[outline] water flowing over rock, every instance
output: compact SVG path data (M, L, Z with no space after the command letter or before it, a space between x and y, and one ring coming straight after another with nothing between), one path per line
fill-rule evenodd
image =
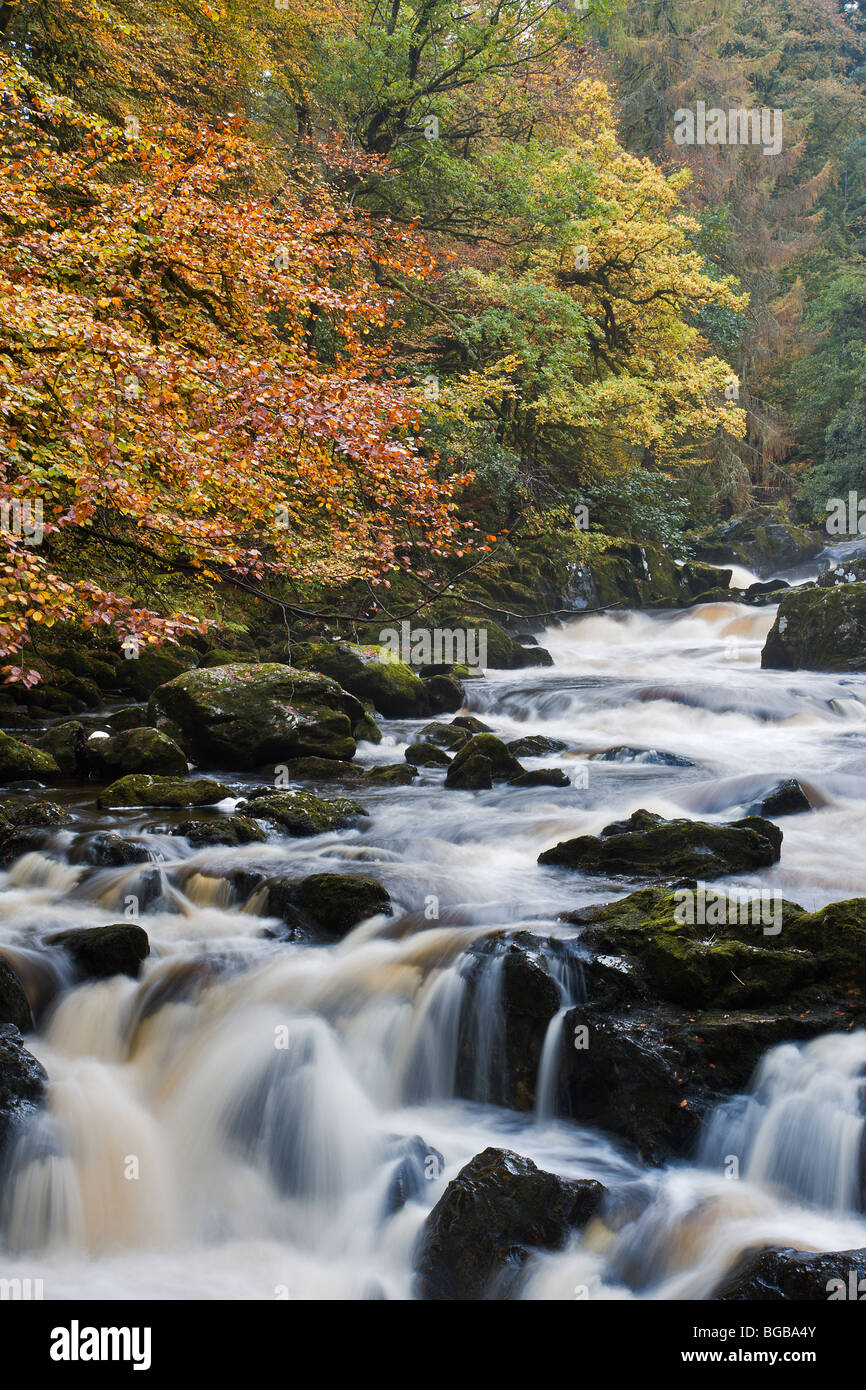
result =
M709 878L765 867L779 861L782 833L771 822L755 817L725 825L685 820L669 820L640 809L626 821L614 823L604 828L599 836L581 836L558 844L539 855L539 863L579 869L588 874L649 878L698 876Z
M584 1227L600 1206L605 1194L602 1184L594 1181L570 1181L538 1169L532 1161L510 1151L487 1148L463 1168L427 1219L417 1259L418 1280L420 1296L435 1300L476 1300L507 1295L509 1278L516 1277L532 1249L560 1247L572 1231Z
M762 668L790 670L860 671L866 666L866 583L854 583L832 588L794 589L783 595L773 626L767 637L761 660Z

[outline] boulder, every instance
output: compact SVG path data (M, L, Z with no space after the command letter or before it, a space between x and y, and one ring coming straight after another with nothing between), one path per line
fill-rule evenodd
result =
M862 1300L866 1277L866 1249L862 1248L832 1252L809 1252L788 1247L772 1247L761 1250L749 1250L742 1255L710 1297L722 1301L817 1301Z
M665 751L624 745L618 745L589 755L589 760L618 763L680 767L693 767L697 765L691 759Z
M0 953L0 1025L12 1024L23 1033L31 1030L33 1021L29 1002L22 983L13 968Z
M366 742L376 745L382 742L382 732L372 713L366 709L360 719L354 724L352 732L357 743Z
M444 784L451 789L474 790L484 790L491 789L493 784L493 768L489 759L481 754L473 754L455 771L452 763L449 767Z
M284 832L294 836L307 837L354 826L359 817L367 817L367 811L356 802L342 798L320 798L304 792L272 791L268 789L252 795L242 806L245 815L258 819L264 819L278 825Z
M455 717L451 722L451 727L467 730L470 735L493 732L490 727L474 716L468 715L465 716L461 715Z
M197 848L216 846L226 846L235 847L255 842L267 842L268 835L252 818L240 815L229 815L213 820L187 820L171 828L170 834L186 838L191 845Z
M238 663L228 666L190 671L156 690L151 698L150 711L154 723L165 717L179 726L199 760L235 768L250 768L309 755L351 760L357 748L352 730L365 716L363 704L327 676L274 663L257 664Z
M48 1078L42 1066L24 1047L18 1028L11 1024L0 1024L0 1160L8 1149L16 1133L44 1102Z
M105 780L135 773L152 773L167 776L184 775L188 770L187 759L180 747L163 732L151 727L139 727L118 732L106 738L94 733L85 744L86 757L95 775Z
M151 854L143 844L132 841L114 832L98 832L79 835L73 843L68 852L69 863L87 865L100 868L128 866L132 864L150 862Z
M490 766L491 774L494 781L509 781L523 774L524 769L502 741L493 734L474 734L470 739L457 753L450 765L446 777L446 785L451 786L462 784L455 780L460 778L461 772L470 760L478 756L486 759Z
M83 780L89 774L89 765L86 753L86 735L84 725L77 721L67 721L53 726L40 735L33 736L28 740L35 747L54 758L64 777L77 777Z
M420 730L419 741L431 744L457 752L471 737L469 730L455 725L434 721Z
M61 775L61 770L56 760L49 752L29 746L0 730L0 782L7 783L32 778L41 781L56 781Z
M417 1289L420 1298L442 1301L473 1301L506 1296L532 1250L554 1250L564 1245L573 1231L582 1229L599 1210L606 1189L596 1181L567 1179L541 1170L530 1160L510 1151L488 1148L471 1160L450 1184L424 1223L416 1259Z
M287 879L272 880L268 883L265 915L279 916L291 927L293 937L335 940L343 938L361 921L379 914L392 915L393 911L389 894L379 882L361 876L326 873L310 875L299 881Z
M387 786L408 785L412 783L418 774L416 767L405 762L401 764L382 764L376 765L364 771L362 781L373 786Z
M446 767L450 765L452 759L441 748L431 743L419 742L408 745L404 755L406 761L416 767L428 766L437 767Z
M124 659L118 670L116 679L118 687L139 700L147 699L155 690L198 664L198 653L188 648L167 644L160 647L149 645L142 646L137 656Z
M762 669L856 671L866 667L866 582L832 588L817 587L791 589L782 596L773 626L768 634L761 658Z
M525 771L520 775L511 779L510 785L517 787L538 787L543 786L559 788L571 786L571 782L566 772L561 769L549 768L542 768Z
M771 818L786 815L795 814L811 810L812 806L808 796L796 779L788 779L777 786L752 808L752 815Z
M465 701L465 691L459 680L453 675L439 673L422 679L426 693L430 710L434 713L448 713L461 709Z
M568 746L564 741L544 736L527 736L510 741L505 745L516 758L525 757L537 757L565 750Z
M290 759L283 765L292 780L337 780L359 778L363 775L363 768L352 762L315 756Z
M770 866L780 858L781 831L770 822L757 817L727 824L716 824L683 819L669 820L640 809L626 821L608 825L597 837L586 835L563 841L539 855L538 863L578 869L587 874L608 877L672 878L693 876L708 879Z
M151 952L147 933L139 926L127 923L121 923L101 927L66 930L46 937L46 944L59 947L70 956L81 975L89 979L104 979L120 974L137 977L143 961Z
M102 791L97 798L97 806L106 809L137 807L178 807L214 805L226 798L237 796L237 789L209 779L159 777L146 774L133 774L124 777L113 783Z
M361 701L369 701L380 714L387 718L417 718L434 712L425 684L404 662L394 659L386 649L378 646L357 646L345 642L327 643L309 642L296 649L294 658L304 667L330 678Z

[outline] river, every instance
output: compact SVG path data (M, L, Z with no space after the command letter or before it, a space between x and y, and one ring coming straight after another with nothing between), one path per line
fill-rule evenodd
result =
M866 786L866 676L760 671L760 651L776 610L730 602L679 612L599 614L576 618L539 635L555 664L468 681L468 708L505 739L540 733L566 741L567 751L523 763L566 769L570 788L445 790L442 770L425 768L413 786L364 790L365 827L295 841L273 831L267 844L197 850L166 831L174 812L95 811L92 788L61 793L77 817L0 875L0 944L45 1005L28 1045L50 1074L49 1106L20 1142L3 1209L2 1275L43 1279L46 1298L317 1299L412 1297L412 1253L427 1213L465 1162L488 1144L511 1148L564 1175L600 1178L613 1195L605 1214L563 1250L534 1257L517 1292L526 1299L707 1297L742 1248L763 1243L829 1250L866 1246L866 1217L857 1211L866 1033L830 1035L766 1054L749 1098L717 1110L692 1162L648 1169L610 1139L552 1116L550 1076L540 1078L537 1113L520 1114L489 1105L489 1065L500 1024L495 956L475 1003L475 1101L453 1099L456 1039L464 994L463 953L478 937L502 928L576 935L555 919L565 910L621 896L627 888L536 864L541 849L644 808L666 814L731 820L783 777L799 778L817 809L785 820L782 861L751 881L810 907L866 893L862 824ZM396 916L370 919L332 948L287 944L265 935L256 895L238 886L240 869L298 876L315 871L367 872L388 887ZM56 929L119 920L132 894L153 948L137 982L124 977L74 987L39 941ZM146 845L153 863L101 870L79 862L88 837L109 827ZM400 762L420 723L389 721L381 745L360 745L361 762ZM566 1008L575 984L553 957L548 961ZM748 1156L737 1182L723 1171L732 1145ZM591 755L624 745L635 751L606 762ZM659 764L657 753L675 753L686 765ZM394 1201L396 1178L410 1200ZM556 1064L548 1047L541 1070Z

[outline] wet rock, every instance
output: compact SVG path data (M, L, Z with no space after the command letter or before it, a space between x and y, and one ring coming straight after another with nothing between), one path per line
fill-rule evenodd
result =
M471 737L469 730L454 725L435 721L425 726L420 732L418 740L457 752Z
M695 595L711 585L724 585L724 574L701 565L679 566L667 552L659 548L628 541L610 543L603 552L582 562L572 572L566 597L576 610L610 607L675 607L690 602Z
M446 767L450 765L451 759L442 749L431 743L419 742L408 745L404 755L406 761L416 767L428 766L433 767Z
M19 827L12 827L0 832L0 866L7 868L23 855L32 851L41 849L45 842L46 836L44 830L39 828Z
M687 820L667 820L640 809L626 821L606 826L598 837L586 835L562 842L538 855L538 863L574 868L591 875L655 878L699 877L705 879L767 867L779 860L781 832L769 822L755 818L723 825Z
M857 671L866 667L866 582L830 588L792 589L782 597L775 620L762 651L761 664L763 669Z
M191 671L159 687L151 697L150 712L153 723L164 717L177 723L200 760L235 768L251 768L296 757L321 756L333 759L352 759L356 746L352 730L366 715L362 703L325 675L274 663L256 664L238 663L227 666Z
M546 736L528 736L510 741L505 745L516 758L525 757L537 757L566 750L567 745L564 741Z
M372 713L366 709L364 714L353 726L352 733L357 743L366 742L378 745L382 740L382 732Z
M387 786L410 785L418 775L417 768L405 762L401 764L376 765L364 771L363 776L363 781L373 786Z
M95 867L118 867L147 862L151 859L150 851L143 845L127 839L115 832L100 832L93 834L82 834L74 841L68 852L70 863L87 865Z
M307 757L291 759L284 764L289 777L298 780L329 780L359 778L363 773L363 769L353 762L311 756Z
M866 557L861 557L834 563L820 573L817 577L817 584L821 587L833 587L840 584L848 584L866 581Z
M53 726L42 734L32 737L29 741L37 748L53 757L64 776L69 777L75 776L83 780L88 775L89 765L85 749L86 743L86 732L83 724L77 721L68 721Z
M689 1152L695 1142L707 1104L699 1105L681 1087L680 1060L675 1049L669 1046L655 1016L608 1018L580 1005L563 1016L558 1099L558 1112L575 1121L604 1131L633 1145L646 1161L657 1164Z
M421 1235L416 1262L418 1295L424 1299L473 1301L499 1297L505 1282L517 1275L533 1249L555 1249L564 1245L572 1232L583 1228L598 1210L606 1193L602 1184L587 1180L570 1180L541 1170L530 1160L508 1150L488 1148L465 1165L428 1216Z
M321 873L298 880L283 879L271 881L267 886L266 915L280 916L292 930L293 937L306 936L316 939L340 940L364 919L380 914L391 916L393 911L389 894L381 884L369 878L352 875Z
M105 718L104 723L111 731L117 733L139 728L145 724L147 719L147 709L139 705L133 705L118 710Z
M448 713L459 709L463 706L465 699L465 691L458 678L442 673L423 678L423 683L427 696L430 709L432 713Z
M474 754L465 760L461 767L455 770L453 762L446 775L445 785L452 789L475 790L482 790L491 789L493 784L493 768L489 759L481 754Z
M454 718L451 722L451 727L468 730L470 735L486 733L493 733L492 729L475 716L467 715L461 715Z
M425 683L404 662L393 659L389 651L380 646L358 646L344 642L330 643L309 642L295 649L295 659L306 669L318 672L328 677L362 701L369 701L378 712L387 718L416 718L434 712Z
M566 772L561 769L551 768L543 768L525 771L520 775L511 779L510 785L517 787L536 787L543 786L559 788L571 786L571 782Z
M493 781L509 781L523 774L524 769L502 741L492 734L474 734L466 744L458 751L449 768L446 777L446 786L463 785L462 781L454 780L460 778L462 770L470 760L478 756L483 757L489 764Z
M245 815L274 822L285 832L293 836L306 837L353 826L359 818L367 815L366 810L356 802L343 798L319 798L308 793L267 790L260 794L252 794L242 808Z
M22 983L13 968L0 953L0 1025L12 1024L22 1032L29 1032L33 1025L30 1005Z
M810 800L798 781L789 779L780 784L752 808L754 814L763 817L775 817L808 811L812 809Z
M70 823L72 816L68 810L54 802L44 801L36 801L18 804L7 804L3 809L3 816L6 824L16 827L28 827L51 828L63 826Z
M105 780L135 773L150 773L168 776L184 775L188 769L186 756L176 742L164 733L151 727L140 727L115 733L107 738L92 734L85 746L86 757L95 775Z
M750 1250L743 1255L710 1297L722 1301L813 1301L862 1300L866 1277L866 1249L814 1253L787 1247L772 1247L760 1251Z
M139 926L127 923L94 928L66 930L46 937L46 944L62 948L70 956L82 976L91 979L104 979L119 974L138 977L143 960L151 953L147 933Z
M751 584L744 590L744 600L748 603L755 603L766 599L768 595L779 594L792 586L784 579L775 578L767 581L759 581Z
M0 782L7 783L21 779L30 778L51 782L57 780L61 774L61 770L56 760L50 753L28 745L0 731Z
M48 1078L42 1066L25 1048L18 1028L11 1024L0 1024L0 1158L4 1154L16 1133L32 1114L44 1103Z
M589 755L589 760L607 762L678 767L693 767L698 766L691 759L666 751L649 748L643 748L626 745L619 745Z
M445 1168L445 1162L442 1154L417 1135L410 1138L394 1136L384 1156L386 1161L395 1162L383 1203L383 1215L390 1216L402 1209L408 1202L422 1198L430 1182L439 1177Z
M240 815L230 815L213 821L201 820L187 820L173 827L169 833L188 839L189 844L197 848L222 845L235 847L255 842L267 842L268 835L252 818Z
M97 806L107 809L130 807L178 807L214 805L226 798L236 796L237 789L209 779L185 779L153 776L146 774L132 774L118 780L103 790L97 798Z

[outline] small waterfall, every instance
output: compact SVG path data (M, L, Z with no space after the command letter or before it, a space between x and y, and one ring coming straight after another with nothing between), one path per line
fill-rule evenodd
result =
M786 1044L774 1048L760 1062L749 1097L741 1097L720 1107L714 1114L703 1141L701 1159L707 1166L722 1167L735 1159L743 1177L776 1188L805 1203L840 1211L863 1209L864 1117L866 1110L866 1030L850 1034L829 1034L804 1045Z

